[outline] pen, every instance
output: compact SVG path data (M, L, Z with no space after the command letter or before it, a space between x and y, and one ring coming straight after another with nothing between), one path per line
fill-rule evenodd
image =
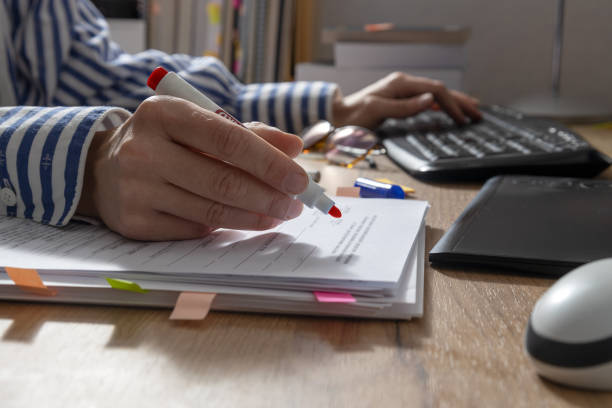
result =
M375 198L391 198L404 199L405 195L404 190L398 185L384 183L374 180L362 177L358 177L354 183L354 187L360 187L360 197Z
M147 85L159 95L166 95L178 97L192 102L205 109L213 112L243 127L244 125L228 113L174 72L169 72L162 67L157 67L148 78ZM308 177L309 180L307 189L296 197L306 205L311 208L315 208L336 218L341 218L341 211L336 207L334 202L325 194L322 187L315 182L309 174Z

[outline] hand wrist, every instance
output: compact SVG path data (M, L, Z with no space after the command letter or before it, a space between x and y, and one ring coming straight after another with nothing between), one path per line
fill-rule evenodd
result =
M105 146L107 146L115 130L113 129L95 133L88 151L83 179L81 195L77 208L76 213L83 216L99 218L99 212L96 205L96 200L97 176L97 169L104 156Z
M329 121L333 126L338 127L346 124L346 121L348 112L348 108L344 100L342 93L339 88L337 88L332 98L332 116Z

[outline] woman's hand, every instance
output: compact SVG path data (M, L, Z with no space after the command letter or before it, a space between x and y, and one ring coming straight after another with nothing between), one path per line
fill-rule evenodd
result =
M481 119L481 115L477 107L479 102L478 100L458 91L448 90L441 82L425 78L413 76L399 72L391 74L361 90L345 97L338 91L334 99L332 109L332 124L337 127L345 125L358 125L373 129L387 118L404 118L436 106L444 110L459 124L466 123L466 115L475 120Z
M247 124L246 129L183 99L164 96L154 96L143 102L131 118L115 130L96 134L88 153L83 191L77 212L83 215L98 217L110 228L129 238L147 240L189 239L204 236L214 229L222 227L235 229L262 230L274 227L285 220L297 217L302 212L302 203L290 197L304 191L309 179L303 169L292 160L302 150L302 142L298 137L260 123Z

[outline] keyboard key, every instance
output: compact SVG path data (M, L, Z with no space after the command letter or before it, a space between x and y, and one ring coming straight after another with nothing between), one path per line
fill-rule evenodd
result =
M427 147L413 135L408 135L406 138L407 142L415 148L425 158L431 161L434 161L438 159L437 155Z
M478 158L484 157L485 153L472 143L466 143L462 145L463 146L461 147L474 156Z
M542 139L538 138L537 138L531 142L542 150L546 152L552 152L561 151L561 149L546 141Z
M443 152L445 156L457 157L458 156L458 152L456 150L444 143L442 139L436 135L432 133L427 133L426 135L426 139L438 148Z
M521 153L526 154L530 154L531 150L519 143L514 140L506 140L506 145Z

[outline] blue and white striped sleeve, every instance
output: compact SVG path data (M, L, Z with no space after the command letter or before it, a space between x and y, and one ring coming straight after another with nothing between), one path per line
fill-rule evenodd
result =
M78 205L81 192L88 148L95 132L115 128L130 116L129 112L123 109L106 107L40 107L20 106L18 107L0 107L0 215L14 216L32 219L41 223L59 226L66 225L73 216Z
M141 102L154 93L146 86L148 76L158 65L176 72L241 121L260 121L296 133L306 126L318 120L331 118L331 102L337 85L323 82L293 82L244 85L234 77L218 59L211 57L196 57L180 54L167 54L153 49L135 54L125 53L111 38L106 20L88 0L43 0L39 1L15 0L10 3L6 14L10 15L12 28L0 27L4 33L12 65L11 76L17 98L11 105L62 106L118 106L134 111Z
M251 121L255 120L272 125L291 133L297 133L307 126L319 120L330 120L331 116L332 100L338 85L325 82L288 82L282 83L251 84L242 87L237 96L237 115L243 121Z
M65 50L60 61L54 61L46 67L58 67L57 82L48 104L57 105L101 105L120 106L134 111L142 100L154 93L145 85L148 77L157 65L176 72L241 121L261 121L294 133L318 120L331 118L331 102L337 85L323 82L293 82L244 85L234 77L218 59L211 57L196 57L180 54L167 54L153 49L135 54L124 53L110 38L107 23L102 15L86 0L71 2L63 2L71 5L62 11L54 11L58 23L55 27L57 32L64 22L72 26L70 47ZM49 41L48 47L38 47L43 50L51 49L54 43L61 43L62 33L58 31L55 35L39 36L42 42ZM40 55L32 52L33 59L41 59ZM55 47L61 51L65 48L60 45Z

